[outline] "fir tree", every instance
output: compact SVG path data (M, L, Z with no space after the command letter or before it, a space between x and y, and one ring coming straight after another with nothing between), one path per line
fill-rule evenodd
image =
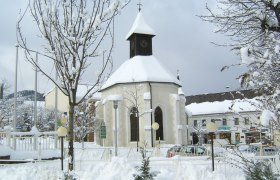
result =
M276 175L278 174L273 173L270 163L262 161L254 162L251 161L251 162L247 167L245 171L246 176L246 180L277 180L279 176L280 175Z
M153 179L153 175L150 171L150 161L148 156L147 158L147 152L145 146L147 145L144 145L144 147L140 147L140 152L142 156L142 162L141 167L137 167L137 171L140 173L136 175L134 175L135 180L149 180Z

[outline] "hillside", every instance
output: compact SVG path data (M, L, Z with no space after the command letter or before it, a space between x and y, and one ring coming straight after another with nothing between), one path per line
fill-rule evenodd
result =
M22 98L20 99L32 101L34 100L34 96L35 92L34 90L22 90L24 91L20 91L17 93L17 97ZM45 101L45 99L42 93L37 92L37 101ZM10 93L12 94L7 95L7 97L5 98L10 99L14 98L14 93Z

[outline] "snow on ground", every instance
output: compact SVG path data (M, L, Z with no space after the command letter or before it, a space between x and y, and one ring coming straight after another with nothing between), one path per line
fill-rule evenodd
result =
M132 150L128 148L119 148L119 157L110 157L104 158L106 154L110 155L107 150L91 143L85 143L85 149L81 150L81 144L75 144L75 172L77 179L86 180L126 180L133 179L133 175L137 173L136 166L141 166L141 154L134 149ZM153 179L158 180L207 180L211 179L220 180L241 180L245 179L243 172L239 169L216 161L215 170L216 171L212 172L211 159L209 156L189 157L176 156L171 158L164 157L169 146L161 148L161 157L150 157L151 172L154 172L158 175ZM21 180L50 180L63 179L63 173L61 170L61 161L59 160L43 161L36 161L32 163L17 164L11 165L4 165L0 166L0 180L14 179ZM13 152L13 156L30 158L31 155L27 156L21 152ZM67 170L67 158L64 162L64 169ZM149 150L149 155L155 152ZM37 153L33 153L35 158L37 157ZM43 152L42 154L43 158L45 155ZM57 155L57 151L53 153ZM46 154L52 154L51 152Z

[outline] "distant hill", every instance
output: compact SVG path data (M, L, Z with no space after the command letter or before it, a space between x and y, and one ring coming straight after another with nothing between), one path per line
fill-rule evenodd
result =
M188 105L192 103L213 102L216 101L232 100L237 99L242 99L246 98L251 99L255 97L260 96L263 94L261 91L257 90L239 90L241 91L236 91L217 93L205 94L189 96L186 96L186 103L184 104Z
M33 90L25 90L17 92L17 97L21 98L23 100L34 101L34 97L35 91ZM37 92L37 101L45 101L45 99L42 93ZM10 99L14 98L14 93L10 93L12 94L7 95L7 97L5 98Z

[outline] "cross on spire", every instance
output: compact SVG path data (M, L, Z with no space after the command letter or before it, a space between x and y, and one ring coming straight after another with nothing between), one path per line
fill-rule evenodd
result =
M141 0L139 0L139 3L137 4L139 7L138 9L140 13L141 10L141 6L144 6L141 4Z
M177 69L177 79L180 80L179 69Z

